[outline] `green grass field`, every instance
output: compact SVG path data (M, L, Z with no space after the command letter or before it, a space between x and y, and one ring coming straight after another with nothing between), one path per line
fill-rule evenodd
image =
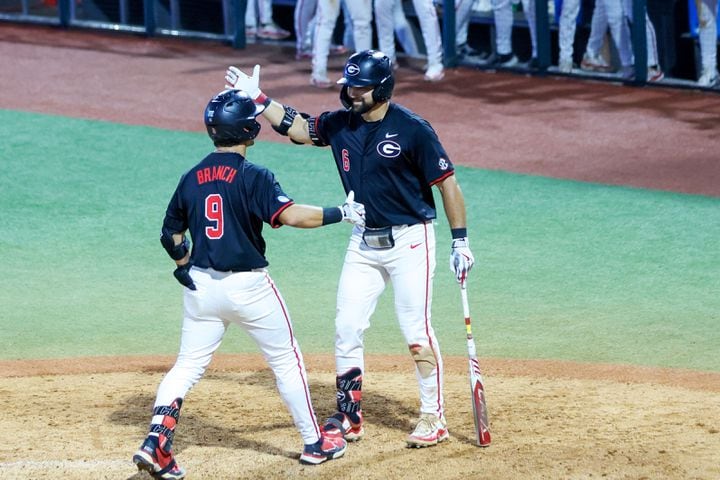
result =
M720 371L720 199L574 182L459 167L457 174L467 199L471 244L477 263L470 277L469 293L479 355L492 357L564 359L591 362L623 363ZM213 148L205 135L0 110L1 173L0 178L0 250L2 257L0 300L0 359L13 359L135 354L175 354L179 345L181 289L171 275L173 264L159 244L159 230L166 205L180 175ZM345 224L314 230L265 228L271 273L286 299L304 352L332 352L335 290L350 226ZM261 142L250 150L249 158L274 170L285 190L298 202L330 206L345 199L328 149ZM434 323L445 354L465 355L465 342L459 291L448 268L449 230L443 215L437 220L438 254L434 298ZM365 339L369 353L401 353L406 351L392 311L392 291L388 287ZM256 348L237 329L232 327L220 352L256 352Z

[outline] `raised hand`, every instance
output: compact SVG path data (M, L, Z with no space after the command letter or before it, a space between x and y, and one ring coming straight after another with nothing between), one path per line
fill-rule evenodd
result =
M227 88L237 89L245 92L254 100L256 100L263 95L259 87L260 65L255 65L251 76L249 76L236 67L231 65L226 71L225 79Z

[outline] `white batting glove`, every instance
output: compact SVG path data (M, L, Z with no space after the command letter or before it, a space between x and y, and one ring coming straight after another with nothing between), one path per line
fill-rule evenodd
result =
M344 204L340 208L342 212L342 220L354 225L358 225L361 227L365 227L365 209L364 204L354 201L354 191L351 190L348 195Z
M259 87L260 65L255 65L252 75L249 76L234 66L229 67L226 72L225 79L227 83L225 88L237 89L245 92L257 103L258 99L264 97L263 93Z
M469 242L467 237L462 237L464 238L453 239L452 244L452 248L450 258L450 270L455 274L457 282L461 284L465 282L468 273L474 264L474 257L469 247Z

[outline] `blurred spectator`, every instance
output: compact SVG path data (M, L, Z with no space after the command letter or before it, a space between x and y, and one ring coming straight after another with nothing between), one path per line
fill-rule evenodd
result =
M406 54L413 57L419 56L420 52L411 26L407 19L402 2L402 0L389 0L380 3L381 12L379 11L377 1L375 4L375 21L378 28L378 33L379 49L389 56L392 62L393 69L397 69L398 65L396 57L395 38L399 42ZM386 9L392 3L392 8L390 12ZM389 34L390 26L391 22L393 34ZM383 49L385 47L389 52Z
M457 54L461 57L477 56L481 53L468 45L468 30L475 0L454 0L456 29L455 41ZM438 5L443 7L443 0L433 0Z
M416 57L420 55L420 53L414 33L405 13L402 0L393 0L393 17L395 37L400 44L405 54L411 57Z
M565 73L571 73L573 66L573 53L577 19L580 9L580 0L563 0L559 22L559 58L558 67L560 72Z
M705 87L712 87L718 84L717 53L717 20L718 4L717 0L696 0L698 14L699 32L699 41L701 57L701 74L698 80L698 85Z
M294 24L296 35L296 59L301 60L312 59L312 41L314 36L316 23L315 18L317 10L317 0L297 0L294 11ZM331 44L329 52L330 55L337 55L346 54L348 50L347 46L341 45ZM346 10L344 1L343 4L345 35L349 29L350 38L352 35L352 23L349 17L349 14L345 14Z
M609 25L604 0L597 0L594 7L592 16L590 33L583 58L580 65L583 70L605 73L610 72L614 70L607 56L602 54ZM611 29L611 36L615 39Z
M645 10L646 36L647 60L647 82L658 82L664 78L664 74L659 64L658 57L657 42L656 33L653 24ZM623 8L625 17L631 25L633 21L633 0L623 0ZM627 79L634 79L635 75L634 68L634 58L632 69L624 69L623 73L623 77ZM627 39L627 48L632 52L632 45L628 27L628 35L620 38Z
M588 70L601 71L604 62L599 56L599 52L605 32L609 26L612 39L617 49L621 66L621 74L623 79L630 80L635 79L634 60L629 22L632 23L632 0L597 0L591 27L591 32L581 67ZM655 31L652 22L645 11L646 21L647 74L646 81L651 82L658 82L664 78L664 74L658 63L658 55Z
M494 15L495 29L495 40L496 50L489 63L502 67L511 67L518 64L518 57L513 53L512 46L512 31L514 18L513 11L513 6L511 0L492 0L492 7ZM522 6L529 28L532 47L532 55L531 64L534 63L537 54L536 37L535 6L535 0L522 0Z
M313 57L311 52L314 21L317 7L317 0L297 0L294 11L294 26L296 38L296 59L309 59Z
M286 39L291 36L290 32L279 27L274 21L272 15L272 0L248 0L245 17L245 25L246 37L252 38L256 37L261 39L278 40ZM260 22L258 27L258 12Z
M442 41L436 8L432 0L413 0L413 4L420 26L424 40L427 57L427 66L424 77L425 81L434 82L442 80L445 74L442 60ZM394 65L396 64L395 33L395 27L394 0L374 0L375 14L375 20L380 50L388 56Z
M310 81L311 85L320 88L330 88L333 84L327 76L327 65L331 42L333 34L340 10L339 0L318 0L315 22L315 33L312 48L312 72ZM350 0L345 3L352 23L354 50L359 51L369 50L372 46L372 5L371 0Z

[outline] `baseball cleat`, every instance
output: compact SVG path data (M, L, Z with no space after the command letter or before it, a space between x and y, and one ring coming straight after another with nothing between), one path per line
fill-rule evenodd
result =
M418 420L415 430L409 435L406 441L408 447L412 447L419 448L433 446L449 438L449 433L444 416L438 418L436 415L423 413Z
M558 68L559 72L564 73L571 73L573 68L573 64L571 60L570 61L566 60L563 60L559 62Z
M338 55L344 55L348 53L348 48L343 45L339 44L335 45L331 45L329 49L329 55L337 56Z
M580 65L581 69L588 71L607 73L611 72L613 69L612 67L602 56L589 54L586 52L584 55Z
M364 435L363 420L362 415L360 412L353 414L356 417L354 423L344 412L337 412L327 420L323 430L326 436L331 437L341 437L350 442L359 441Z
M496 66L504 68L508 68L517 66L519 62L518 58L511 52L507 54L499 54L494 58L492 63Z
M702 73L698 81L698 85L702 87L712 87L719 83L718 82L719 77L717 69L713 68L709 68L707 69L703 69Z
M312 76L310 80L310 84L313 86L317 88L326 89L332 88L333 85L331 81L326 77L316 77Z
M426 82L438 82L444 78L445 78L445 72L442 68L438 69L428 69L423 78Z
M261 26L257 32L257 37L261 39L274 40L282 40L287 38L291 36L290 32L280 27L273 22L269 22L271 23L261 25Z
M664 73L661 68L657 65L653 66L649 66L647 69L647 82L652 83L661 81L664 77Z
M158 437L154 436L148 436L139 449L134 455L132 459L139 471L147 471L153 478L165 480L180 480L185 478L186 471L178 465L173 457L172 453L166 453L158 446Z
M428 82L440 82L445 76L445 74L442 63L428 67L426 71L424 76L424 80Z
M314 444L306 444L300 457L300 463L316 465L332 459L338 458L344 455L347 447L347 442L341 437L332 437L324 435Z

